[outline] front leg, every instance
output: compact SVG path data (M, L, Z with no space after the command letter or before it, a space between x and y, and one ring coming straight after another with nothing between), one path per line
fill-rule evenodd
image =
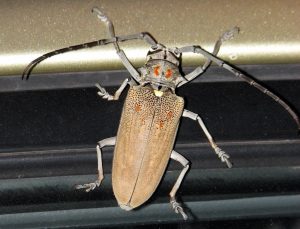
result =
M214 46L214 49L212 53L213 56L216 56L218 53L222 44L226 41L231 39L239 32L239 28L237 27L235 27L231 29L222 34L216 42ZM207 58L207 59L203 66L200 66L196 68L196 69L183 77L187 80L185 80L181 82L176 86L179 87L187 83L196 78L201 74L205 72L206 70L210 65L212 61L210 58Z
M182 115L184 117L190 118L191 119L197 121L208 139L211 146L214 150L215 152L222 162L224 162L227 164L228 168L232 168L232 164L229 160L230 156L226 153L222 149L218 147L213 138L210 134L206 127L204 123L198 114L197 114L185 109Z
M121 85L115 93L114 95L110 95L106 90L106 89L99 84L94 85L99 89L99 90L97 94L104 99L107 99L109 101L114 100L118 100L119 98L119 97L123 91L126 87L129 81L128 77L127 79L125 79Z
M126 41L140 39L144 40L146 42L152 46L150 47L157 47L157 42L147 33L141 33L124 36L121 39L115 36L115 33L113 24L109 18L102 12L97 8L93 8L92 12L96 13L97 17L103 22L106 24L107 29L109 36L111 39L115 39L114 43L113 43L117 53L121 60L123 64L129 72L134 79L135 81L140 82L141 80L141 76L137 69L135 69L135 68L129 60L125 53L119 46L118 42L121 41Z

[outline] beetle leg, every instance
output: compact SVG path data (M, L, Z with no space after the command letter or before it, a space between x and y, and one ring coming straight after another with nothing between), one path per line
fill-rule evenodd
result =
M184 167L179 176L177 179L177 180L170 193L170 202L172 206L172 207L176 213L180 213L186 221L188 217L187 216L183 209L177 201L175 196L180 186L185 175L189 168L189 161L181 155L175 151L173 150L171 154L171 159L175 160L181 163Z
M101 148L103 148L105 146L110 146L115 145L116 139L116 137L112 137L110 138L104 139L98 142L96 149L97 153L98 165L98 179L94 182L81 185L78 185L74 188L79 189L85 189L86 192L88 192L95 189L95 188L100 186L101 182L103 179L104 178L103 173L102 157L102 153Z
M215 57L217 55L223 42L224 42L231 39L239 32L239 28L237 27L233 27L233 28L223 33L216 42L214 46L214 49L212 53ZM183 77L187 80L181 82L176 86L179 87L189 82L197 77L201 74L208 68L212 61L212 60L208 58L204 64L205 65L197 67L194 71L193 71L185 76Z
M235 35L239 33L239 27L236 26L223 33L216 42L212 53L215 57L217 55L223 42L233 39ZM205 71L208 66L212 63L212 60L208 59L207 59L205 63L202 67L203 70Z
M224 68L232 73L237 77L243 80L249 84L249 85L254 87L271 98L276 102L278 103L289 113L296 123L298 127L298 130L300 130L300 120L296 112L284 101L278 96L266 88L251 77L244 74L241 71L227 63L221 59L203 49L199 46L186 46L181 48L177 48L177 49L173 51L177 54L179 54L185 52L191 52L200 54L207 58L211 61L215 63L219 66L223 68Z
M218 147L213 138L210 134L200 116L197 114L185 109L182 116L185 117L189 118L198 122L203 131L208 139L211 146L214 150L217 155L220 159L221 161L226 163L228 168L232 168L232 164L229 160L230 156L226 153L222 149Z
M107 29L109 37L112 38L116 38L115 42L113 43L117 53L121 60L123 64L130 73L134 79L138 82L141 80L140 74L133 66L122 49L120 49L118 42L119 41L115 35L114 27L113 24L109 18L102 12L97 8L95 6L92 10L92 12L96 14L99 19L106 24ZM142 39L153 47L157 47L157 42L147 33L138 33L140 34L135 34L127 36L127 38L122 40L122 41L138 39Z
M118 100L119 98L119 97L129 82L129 79L125 79L119 88L115 93L114 95L110 95L106 90L104 87L100 86L101 85L97 83L95 86L96 86L99 90L97 94L104 99L106 99L110 101L113 100Z
M110 38L89 42L68 47L52 51L41 56L30 62L23 72L22 79L28 79L30 74L34 67L44 60L56 55L64 53L71 51L74 51L86 48L90 48L110 44L114 44L115 49L123 64L130 73L133 78L138 82L142 81L141 80L140 74L133 66L122 49L119 48L119 42L123 42L133 40L143 40L147 43L153 48L157 47L157 43L153 37L148 33L144 32L122 36L115 36L114 28L112 22L96 7L92 9L92 12L97 14L97 16L100 20L106 24Z

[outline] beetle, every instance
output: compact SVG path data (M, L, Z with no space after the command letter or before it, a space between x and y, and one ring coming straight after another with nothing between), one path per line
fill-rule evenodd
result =
M84 48L113 44L122 62L131 75L131 79L125 79L114 95L109 94L100 84L96 84L99 96L110 101L118 100L120 95L128 84L130 87L123 108L118 130L117 136L99 141L96 147L98 162L98 179L94 182L76 186L77 189L84 189L88 192L100 186L103 177L102 156L102 147L115 145L114 153L112 175L113 192L121 209L131 210L145 203L155 191L165 171L170 158L180 163L184 167L170 193L170 202L174 211L181 214L184 219L188 217L181 205L176 200L176 193L180 186L184 177L189 169L189 161L173 149L179 123L182 116L196 121L202 129L215 153L228 167L232 167L228 154L217 145L199 115L184 108L183 98L176 95L175 89L191 81L203 73L213 62L231 72L270 97L287 110L300 129L300 123L297 114L283 100L260 84L229 64L217 57L218 52L222 43L234 37L240 29L235 27L222 35L216 42L212 54L198 46L187 46L179 48L168 48L157 42L150 34L146 32L124 36L116 36L113 25L109 18L96 7L91 10L107 27L109 38L63 48L45 54L34 60L25 68L22 77L28 79L33 68L43 60L55 55ZM143 40L151 46L146 58L146 63L138 69L134 68L124 52L119 46L119 42L123 42L138 39ZM187 75L183 75L180 69L181 54L186 52L190 52L202 55L207 59L204 65L198 67Z

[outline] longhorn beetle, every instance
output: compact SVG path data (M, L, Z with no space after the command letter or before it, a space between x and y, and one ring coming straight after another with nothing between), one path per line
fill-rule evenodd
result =
M98 8L93 8L92 12L96 14L99 19L107 25L109 38L59 49L48 53L32 61L23 72L22 79L28 79L33 68L42 61L52 56L70 51L104 45L113 44L122 62L131 75L131 79L125 79L114 95L110 95L103 87L97 84L99 96L109 101L118 100L120 95L127 85L131 85L125 101L119 126L117 136L101 140L96 147L98 162L98 179L94 182L76 186L77 189L84 189L87 193L100 185L103 178L102 155L101 149L106 146L111 146L115 145L112 174L112 183L115 196L120 207L126 210L130 210L139 206L149 199L157 187L165 171L170 158L182 164L183 168L177 180L170 193L170 203L175 212L180 214L187 220L187 215L182 207L176 200L176 193L189 167L189 161L173 149L175 138L181 116L194 120L200 125L216 155L230 168L232 167L228 154L218 147L199 115L183 108L184 104L183 98L175 95L175 89L182 86L204 73L212 62L226 69L267 95L285 108L295 121L300 129L300 124L298 116L284 101L257 82L239 71L216 56L223 42L230 39L240 30L236 27L224 33L216 42L212 53L207 52L199 46L187 46L179 48L168 48L157 42L147 33L132 34L125 36L115 36L113 24ZM124 41L142 39L151 46L147 56L146 63L138 69L134 69L123 50L119 48L119 43ZM183 76L179 70L181 53L190 52L202 55L206 58L206 62L188 74Z

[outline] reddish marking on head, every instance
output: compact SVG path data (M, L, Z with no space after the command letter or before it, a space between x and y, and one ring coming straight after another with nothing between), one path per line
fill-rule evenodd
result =
M159 64L158 66L154 67L154 75L158 77L160 73L159 74L160 68Z
M173 114L170 110L167 114L167 118L168 120L172 118L173 116Z
M135 110L136 112L140 112L141 110L141 105L140 104L136 104L135 106Z
M165 76L166 78L170 78L173 74L173 73L171 69L167 69L166 73L165 71Z

